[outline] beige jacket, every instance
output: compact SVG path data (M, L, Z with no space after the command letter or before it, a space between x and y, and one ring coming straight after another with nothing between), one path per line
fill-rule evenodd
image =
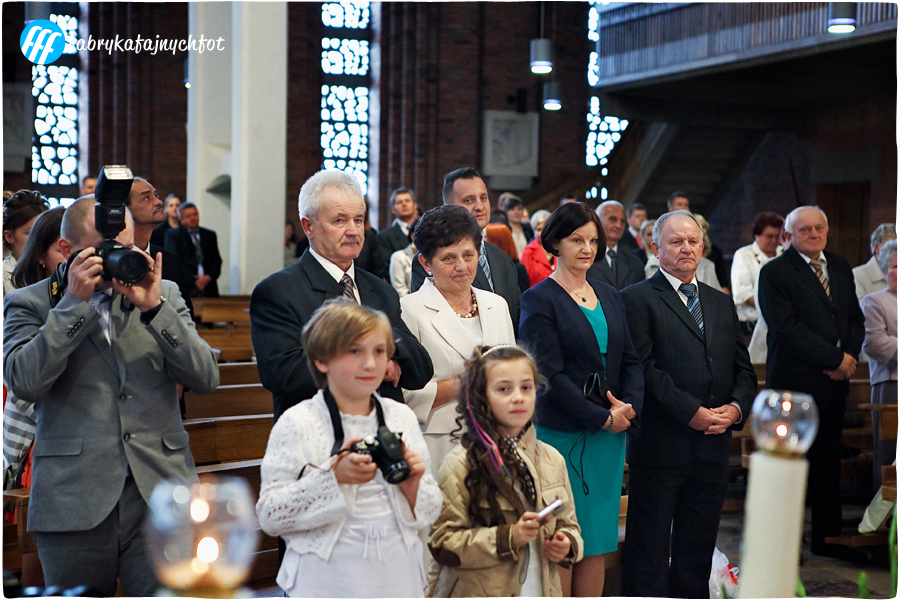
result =
M444 496L441 513L434 525L429 545L432 555L440 566L440 573L431 572L426 592L426 597L503 597L518 596L521 589L519 576L525 548L512 549L511 528L525 510L522 499L505 479L497 479L502 491L498 499L506 523L495 527L475 527L467 510L470 497L464 482L467 471L466 450L458 444L441 465L439 484ZM535 480L538 510L559 498L567 505L558 517L551 517L540 530L540 542L548 540L558 530L571 540L571 550L563 565L568 566L582 558L583 543L576 517L565 461L553 447L536 440L534 428L530 426L518 444L519 453ZM540 545L543 596L562 596L560 578L555 564L547 560Z

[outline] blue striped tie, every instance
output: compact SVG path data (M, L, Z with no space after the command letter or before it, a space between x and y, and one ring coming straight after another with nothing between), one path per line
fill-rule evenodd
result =
M486 257L484 241L482 239L481 250L479 257L479 264L484 272L489 284L491 292L494 292L494 286L491 275L491 271Z
M690 283L684 283L679 286L679 290L687 297L687 308L697 323L701 332L704 333L704 324L701 305L695 289L694 285Z

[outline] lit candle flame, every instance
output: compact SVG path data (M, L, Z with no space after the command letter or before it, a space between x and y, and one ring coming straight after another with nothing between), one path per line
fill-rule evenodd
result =
M197 523L205 521L209 517L210 509L209 503L201 499L195 499L191 502L190 509L190 514L192 519Z
M776 434L780 437L785 437L788 433L788 429L786 425L784 424L780 424L776 426L775 430Z
M207 563L210 563L216 560L219 554L219 548L217 542L213 537L207 536L200 540L197 547L197 557L201 560Z
M785 399L782 403L782 411L786 413L788 413L791 411L792 405L790 401Z

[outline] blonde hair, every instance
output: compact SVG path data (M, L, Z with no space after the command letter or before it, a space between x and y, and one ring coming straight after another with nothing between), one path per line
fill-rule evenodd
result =
M386 342L386 352L389 357L393 356L395 348L390 321L383 312L352 302L342 297L338 297L326 301L313 315L303 329L301 340L306 351L309 368L318 387L323 388L327 385L327 376L316 367L315 361L326 363L348 352L356 341L380 330L384 334Z

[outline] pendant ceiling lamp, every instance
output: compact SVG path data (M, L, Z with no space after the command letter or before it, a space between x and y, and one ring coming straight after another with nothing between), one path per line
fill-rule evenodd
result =
M540 38L532 39L530 43L530 65L532 73L537 74L546 74L551 72L553 67L553 52L552 43L550 39L544 37L544 4L542 1L541 6Z
M854 32L857 25L857 4L854 2L831 2L829 5L829 13L827 25L827 32L835 34L845 34Z

